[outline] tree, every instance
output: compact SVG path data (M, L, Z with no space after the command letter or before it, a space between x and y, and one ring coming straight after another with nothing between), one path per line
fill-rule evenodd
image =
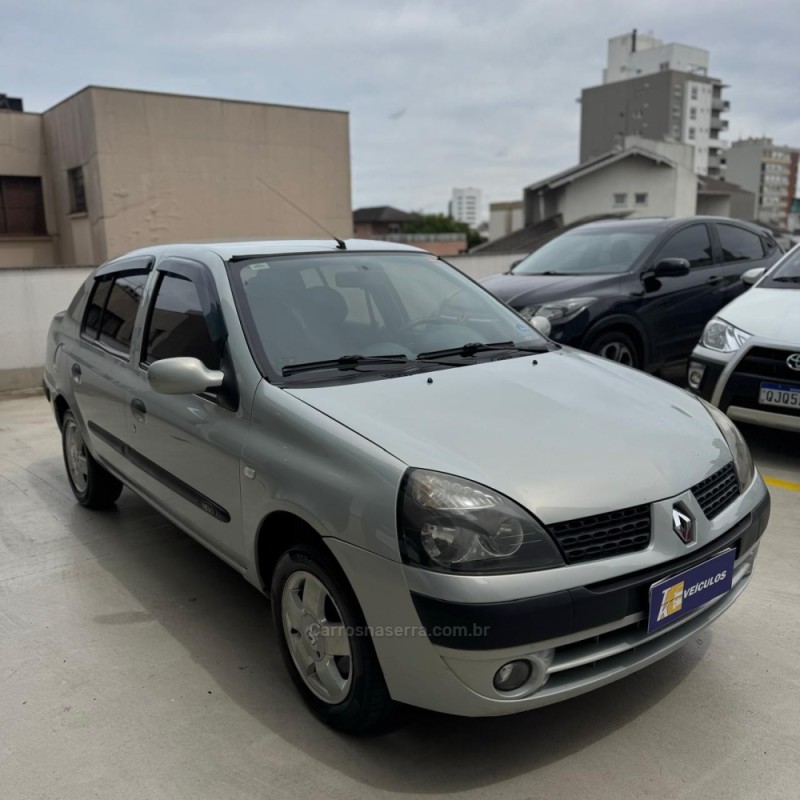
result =
M467 248L469 249L487 240L466 223L457 221L449 215L443 214L428 214L421 212L413 212L419 217L416 221L405 223L403 232L412 233L465 233L467 238Z

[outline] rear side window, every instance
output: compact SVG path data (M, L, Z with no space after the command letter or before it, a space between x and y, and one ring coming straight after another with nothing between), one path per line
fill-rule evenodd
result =
M182 356L197 357L208 369L220 369L220 350L213 340L204 315L197 287L192 280L181 276L165 273L161 277L153 303L147 332L144 362L149 364L161 359Z
M97 280L87 307L83 331L85 337L98 341L113 351L127 355L130 351L132 333L148 273L144 271L111 275Z
M761 237L756 234L735 226L722 223L717 226L723 253L723 261L730 262L750 260L762 258L765 254Z
M689 227L680 231L670 238L659 253L658 260L670 258L683 258L688 260L692 268L708 266L713 263L713 251L707 228L703 223Z

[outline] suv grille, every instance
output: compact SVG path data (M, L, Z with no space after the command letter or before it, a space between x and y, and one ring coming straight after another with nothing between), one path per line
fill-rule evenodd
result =
M745 355L735 369L735 373L744 373L765 378L789 380L795 382L800 378L799 373L790 369L786 362L787 357L799 350L783 350L774 348L758 347L753 347Z
M651 514L649 505L640 505L635 507L554 524L547 527L549 531L563 551L567 563L575 563L605 558L645 549L649 544L651 536Z
M729 462L726 466L692 487L691 491L708 519L711 520L738 497L740 493L739 486L733 463Z

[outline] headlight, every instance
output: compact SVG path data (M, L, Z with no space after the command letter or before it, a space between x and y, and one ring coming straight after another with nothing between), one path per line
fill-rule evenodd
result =
M736 352L744 345L751 335L744 331L719 318L713 318L705 327L701 340L702 345L710 349L728 353Z
M541 525L529 512L506 497L486 487L461 478L441 473L416 469L408 472L399 498L399 522L401 551L406 562L441 571L468 573L516 572L554 567L564 563L557 547Z
M741 492L753 481L755 473L754 463L748 447L743 437L735 425L723 412L701 398L697 398L704 406L717 425L725 440L732 454L735 468L739 482Z
M520 315L529 320L534 316L542 316L552 321L564 320L569 317L575 316L597 300L595 297L578 297L548 302L543 304L527 306L520 310Z

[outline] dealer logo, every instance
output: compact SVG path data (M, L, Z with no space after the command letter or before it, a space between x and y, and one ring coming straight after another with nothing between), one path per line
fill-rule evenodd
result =
M800 353L795 353L788 356L786 360L786 363L789 368L795 371L800 371Z
M691 517L681 511L675 506L672 513L673 530L684 543L688 544L694 541L694 523Z
M657 620L661 620L670 616L681 610L683 605L684 582L682 581L663 590Z

